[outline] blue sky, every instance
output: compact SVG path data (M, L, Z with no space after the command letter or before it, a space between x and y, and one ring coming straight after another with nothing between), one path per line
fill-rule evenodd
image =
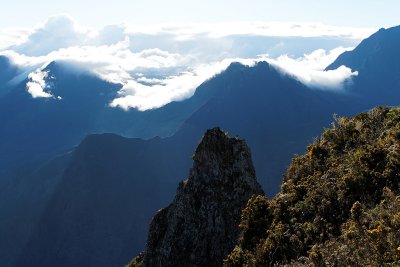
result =
M83 24L95 27L118 23L139 24L147 24L171 22L187 23L193 22L248 21L280 21L303 22L318 22L331 25L361 27L388 27L400 24L398 13L400 9L400 1L394 0L340 0L332 1L310 0L250 0L246 1L240 0L204 0L200 1L178 0L83 0L70 0L66 1L44 0L33 1L29 0L15 0L11 1L1 1L0 6L1 13L0 28L19 27L30 27L54 14L67 13Z

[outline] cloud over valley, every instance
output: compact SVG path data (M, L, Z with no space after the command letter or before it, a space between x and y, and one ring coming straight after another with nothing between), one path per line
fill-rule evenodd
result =
M356 45L360 40L371 33L370 29L342 28L317 24L262 23L263 22L210 25L170 26L141 26L111 25L99 30L84 27L67 15L60 15L49 19L32 30L21 30L13 35L7 32L8 36L15 36L14 43L3 49L0 54L7 57L21 69L20 81L27 77L26 90L35 98L59 98L52 95L50 85L45 83L48 73L44 70L51 61L65 61L79 69L88 70L105 81L122 85L118 95L109 105L125 109L133 108L144 110L160 107L172 101L177 101L190 97L201 83L224 70L233 62L240 62L247 65L252 65L259 61L267 61L283 73L294 77L304 84L314 88L334 90L340 89L344 81L358 73L344 66L332 71L324 71L325 67L334 61L338 55ZM306 39L308 45L302 45Z

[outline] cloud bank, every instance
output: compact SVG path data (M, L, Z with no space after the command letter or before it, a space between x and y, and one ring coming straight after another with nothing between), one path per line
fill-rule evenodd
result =
M178 101L190 97L201 83L227 68L231 62L240 62L247 65L252 65L259 61L267 61L285 74L292 76L310 87L321 89L338 90L346 80L358 74L344 66L332 71L324 71L325 67L331 63L341 53L349 49L347 45L358 43L358 39L371 33L368 29L341 28L317 24L297 24L267 23L261 22L208 25L170 26L147 26L135 27L123 25L111 25L97 31L80 25L66 14L50 18L16 43L0 53L8 57L17 65L24 70L18 79L28 78L27 91L35 98L54 98L46 82L49 74L44 71L46 66L53 61L66 61L80 69L89 70L104 80L122 85L117 97L109 105L126 109L133 108L144 110L160 107L172 101Z
M271 58L266 59L268 62L283 72L297 79L308 86L319 89L326 89L335 90L342 89L344 82L354 76L358 75L357 71L353 71L349 68L345 66L340 66L337 70L325 71L323 70L330 64L341 54L346 51L350 50L350 48L339 47L327 52L321 48L311 53L299 58L292 58L286 55L281 56L275 59Z
M60 49L75 46L94 46L111 45L123 41L127 38L131 40L130 50L137 52L151 48L157 48L171 52L176 52L186 54L195 54L199 53L206 54L212 52L213 56L217 53L223 56L238 56L242 57L256 49L278 56L282 54L273 54L274 51L265 51L277 49L277 53L282 52L279 48L285 48L287 53L299 56L306 52L310 52L318 48L331 49L341 45L346 47L355 45L361 40L372 34L377 29L332 26L319 23L256 22L240 22L203 24L135 25L110 25L98 30L81 25L71 17L65 14L51 17L44 22L39 24L34 29L6 29L0 30L0 40L7 40L4 44L11 43L7 47L3 45L3 51L7 48L21 54L29 56L43 56ZM332 43L332 47L328 47L328 43ZM295 49L293 43L300 48ZM306 38L307 45L303 44Z
M118 94L121 96L113 100L111 104L112 107L120 107L126 110L130 108L136 108L139 110L145 110L160 107L173 101L179 101L187 98L193 95L195 89L205 81L226 69L232 62L240 62L247 65L252 65L257 61L250 59L227 59L217 62L206 64L202 64L191 70L186 71L178 75L166 77L165 79L150 86L140 83L140 78L137 80L128 80Z
M76 45L84 45L90 38L91 34L90 30L79 25L74 19L67 15L61 15L57 16L51 17L45 22L36 27L30 34L26 36L24 42L11 46L10 49L19 53L32 56L41 56L57 50L61 48L64 48Z

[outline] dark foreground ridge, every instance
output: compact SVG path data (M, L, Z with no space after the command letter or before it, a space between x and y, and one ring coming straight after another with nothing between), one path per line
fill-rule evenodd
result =
M359 114L352 118L338 118L332 128L325 130L321 137L308 147L307 154L294 158L284 179L280 192L272 200L259 196L251 199L242 214L240 243L224 262L226 266L391 266L400 266L400 192L399 188L400 168L400 108L391 109L379 107L366 113Z
M221 266L224 258L234 247L237 242L239 235L238 225L240 221L241 212L251 196L263 194L261 186L257 183L249 149L245 142L238 138L229 138L227 134L218 128L214 128L205 133L193 157L194 163L187 180L182 181L179 185L175 199L168 207L159 211L153 219L150 227L146 249L142 257L135 258L129 266L181 266Z

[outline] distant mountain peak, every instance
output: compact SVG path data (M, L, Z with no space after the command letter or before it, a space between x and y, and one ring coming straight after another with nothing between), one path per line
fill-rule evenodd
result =
M354 50L345 52L338 57L333 63L326 68L326 70L334 70L343 65L350 68L359 74L353 78L353 82L350 87L351 91L358 95L369 98L374 100L375 105L398 105L400 80L400 26L385 29L383 28L361 42Z
M387 29L383 28L380 29L369 37L363 40L354 50L345 52L338 57L333 63L326 68L326 70L333 70L343 65L349 67L353 70L361 71L366 68L374 64L392 65L396 62L398 65L398 61L394 61L393 58L399 58L400 54L400 26L395 26Z

